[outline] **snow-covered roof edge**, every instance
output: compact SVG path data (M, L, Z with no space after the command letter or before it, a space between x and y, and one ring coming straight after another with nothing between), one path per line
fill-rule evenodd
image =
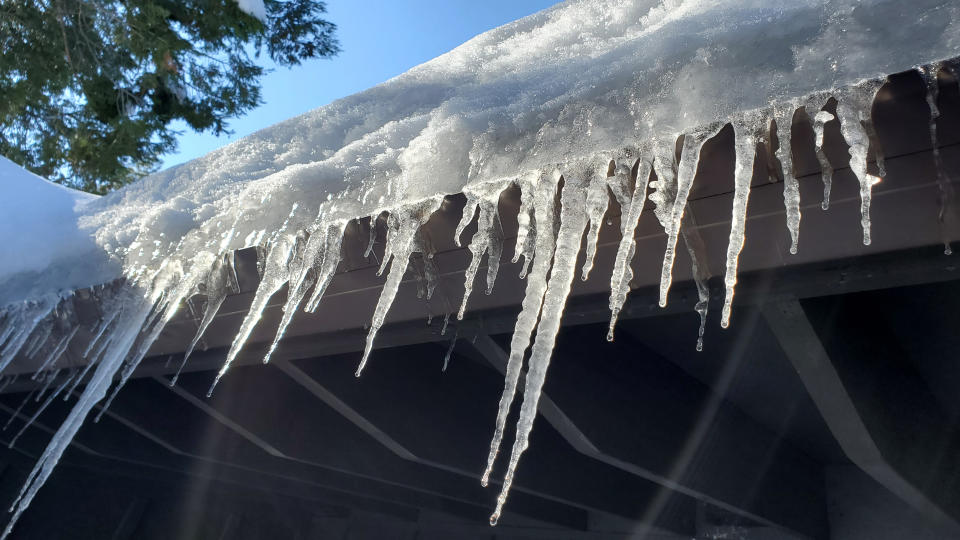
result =
M44 455L16 510L24 510L95 403L105 397L116 372L125 381L184 299L203 289L208 298L207 322L231 288L231 252L240 246L261 245L265 253L263 279L220 375L243 346L269 297L288 285L287 307L274 347L300 306L315 309L338 264L343 227L350 218L389 210L387 248L382 270L390 269L370 327L364 364L413 253L425 250L418 233L446 193L465 192L468 202L458 235L479 207L478 232L470 244L475 259L501 252L495 208L501 192L515 182L523 193L517 251L530 266L523 308L517 322L490 461L495 461L526 348L532 343L527 383L513 451L495 517L505 501L513 474L528 437L585 230L589 230L587 262L591 264L597 230L612 192L624 210L622 237L611 281L611 330L628 291L634 228L648 196L668 237L661 279L661 305L666 303L686 206L702 145L728 122L734 126L737 161L735 198L727 263L724 324L729 314L756 142L802 109L817 130L834 117L822 109L829 97L837 98L836 114L861 188L863 240L868 244L870 189L882 173L882 155L877 154L869 109L883 79L847 79L848 71L828 65L828 75L791 88L775 68L766 75L779 96L747 107L758 96L736 96L738 80L724 79L713 107L653 92L668 106L645 109L629 99L645 99L647 86L631 87L636 68L658 69L658 64L630 64L652 44L645 37L681 22L700 22L699 33L681 33L681 38L728 45L722 38L750 41L771 31L819 29L819 33L794 38L806 47L848 23L870 26L861 18L877 15L877 25L897 25L890 12L869 15L842 1L829 5L850 8L814 25L805 17L822 14L813 4L772 7L766 1L753 12L718 1L703 11L679 1L672 11L652 7L630 42L612 32L603 43L592 43L587 32L566 45L581 54L605 50L597 64L617 67L598 80L585 70L560 101L555 95L538 106L527 100L452 110L451 100L484 104L485 95L449 95L450 87L470 86L457 77L461 55L445 56L441 71L428 63L412 71L414 80L399 78L365 93L360 102L379 93L383 100L451 77L451 83L436 88L440 106L423 110L411 103L408 115L377 127L348 122L321 129L320 138L356 137L325 158L323 145L313 146L293 127L318 119L302 117L277 128L294 142L284 145L260 135L202 160L160 175L104 201L86 217L99 242L125 262L126 288L103 290L103 316L89 345L87 371L73 373L77 381L92 373L80 401ZM63 317L52 317L56 304L35 303L4 311L1 368L36 334L56 327L62 337L46 356L54 363L72 334L62 332ZM610 3L592 19L588 15L594 4L580 1L513 24L502 37L504 42L551 17L578 17L597 28L637 6ZM864 50L874 52L878 63L862 69L870 73L904 51L881 52L884 46L897 46L901 28L891 28L891 40L877 45L845 27L842 35L829 37L847 45L840 59L865 61ZM795 240L800 214L787 132L778 133L788 227ZM700 89L697 69L660 70L659 89ZM693 59L729 64L722 74L739 67L754 76L745 45L727 57L695 49ZM372 118L348 99L315 114L334 124L345 117ZM956 7L933 2L911 9L911 15L947 10L934 23L942 30L956 26ZM548 96L555 78L547 84L516 88L512 95ZM920 69L929 85L939 69L952 69L953 63L935 63ZM538 58L561 56L579 70L585 64L549 48ZM868 172L867 157L872 145L881 170ZM933 54L942 44L933 41L915 55ZM509 72L495 86L517 87ZM553 204L563 176L560 211ZM674 146L681 133L683 149L678 161ZM810 84L813 91L780 93ZM740 84L761 84L742 74ZM530 64L533 75L546 75L546 71ZM745 20L748 27L722 25ZM889 1L869 4L894 9ZM736 37L711 33L715 27ZM653 34L667 42L677 37ZM465 276L471 285L475 266ZM417 184L417 178L440 179Z

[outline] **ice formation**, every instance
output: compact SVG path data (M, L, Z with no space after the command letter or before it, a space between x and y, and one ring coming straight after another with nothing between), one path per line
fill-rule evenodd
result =
M488 255L487 263L486 294L491 294L498 273L503 244L503 235L498 212L498 206L501 193L510 185L509 181L495 181L467 187L463 190L468 199L460 222L457 226L454 237L456 245L461 246L460 238L463 231L474 219L474 211L478 210L477 224L478 228L468 245L472 255L471 262L465 273L464 296L457 315L459 321L463 319L469 297L473 288L473 283L484 253Z
M926 100L930 111L929 130L936 170L940 201L940 210L938 217L943 232L943 223L951 214L951 206L953 199L953 186L945 174L937 136L937 119L941 116L938 105L939 91L938 77L941 71L948 70L958 82L959 73L955 65L941 62L937 62L929 65L920 66L918 70L924 81L926 88ZM942 240L944 244L944 252L948 255L952 255L951 239L944 235Z
M620 206L620 239L610 280L610 340L629 292L636 252L635 232L645 205L651 207L666 236L660 275L659 304L667 305L679 241L690 254L698 295L700 349L710 297L708 264L688 202L704 144L731 123L736 154L734 196L725 268L722 326L729 325L755 161L762 151L773 176L783 177L783 198L791 253L798 250L802 203L793 161L792 121L801 111L810 118L824 185L823 209L828 209L833 168L823 151L824 126L836 120L849 147L849 164L860 184L862 241L869 244L871 188L886 172L869 111L885 75L918 67L928 85L932 141L936 149L937 72L952 69L960 47L960 6L948 0L917 0L906 14L897 0L711 0L574 0L483 34L448 53L371 89L257 133L192 162L164 171L97 201L70 194L57 220L73 244L54 244L40 257L0 269L0 370L16 362L35 366L47 400L81 391L76 404L43 453L13 507L8 534L96 404L120 391L167 323L185 306L197 314L198 329L183 358L185 364L227 296L238 289L233 254L240 248L257 247L262 279L214 385L242 352L271 297L286 286L288 291L281 322L263 360L274 354L296 312L316 310L340 263L344 232L351 219L370 217L369 257L385 214L385 248L378 272L389 272L373 314L358 375L364 369L405 273L412 268L420 280L422 297L431 298L439 279L426 224L448 194L463 193L468 202L456 231L457 244L470 223L476 222L458 317L463 318L483 256L487 256L486 291L494 287L504 244L498 205L503 191L519 187L521 203L514 257L527 286L514 329L483 484L491 478L529 350L521 409L504 482L491 522L498 518L529 436L583 243L585 248L581 279L591 277L599 230L611 198ZM72 290L85 289L100 309L96 322L79 334ZM82 366L53 386L69 344L82 334ZM0 159L0 175L19 178L15 192L50 187ZM936 153L941 199L940 222L946 219L952 186ZM873 156L877 174L867 171Z

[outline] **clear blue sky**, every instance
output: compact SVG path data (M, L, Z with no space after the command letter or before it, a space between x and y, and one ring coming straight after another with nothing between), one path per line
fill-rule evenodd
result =
M235 135L216 137L208 133L193 133L180 124L175 128L182 131L178 151L165 157L163 168L201 156L238 138L265 127L373 86L448 51L478 34L553 5L558 0L327 0L327 18L338 26L337 34L343 51L334 58L307 62L291 69L277 68L262 79L263 106L230 123Z

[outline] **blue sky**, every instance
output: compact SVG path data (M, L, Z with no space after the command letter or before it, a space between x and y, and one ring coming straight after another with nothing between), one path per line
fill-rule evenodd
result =
M207 133L195 133L180 125L174 127L182 131L177 152L164 156L164 168L198 157L254 131L373 86L448 51L478 34L553 5L557 0L327 0L327 18L338 26L337 34L343 51L335 58L311 61L290 69L278 68L262 78L263 106L230 123L234 135L217 137Z

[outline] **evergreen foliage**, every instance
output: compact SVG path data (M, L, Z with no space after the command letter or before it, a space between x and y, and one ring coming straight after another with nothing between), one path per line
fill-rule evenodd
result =
M192 130L229 133L227 121L252 109L261 102L259 80L266 70L258 61L264 51L277 65L290 66L309 58L330 57L339 51L333 24L323 19L325 3L319 0L264 0L267 16L264 22L241 10L234 0L0 0L0 154L51 180L96 193L105 193L156 169L161 156L177 147L172 122L182 119Z

